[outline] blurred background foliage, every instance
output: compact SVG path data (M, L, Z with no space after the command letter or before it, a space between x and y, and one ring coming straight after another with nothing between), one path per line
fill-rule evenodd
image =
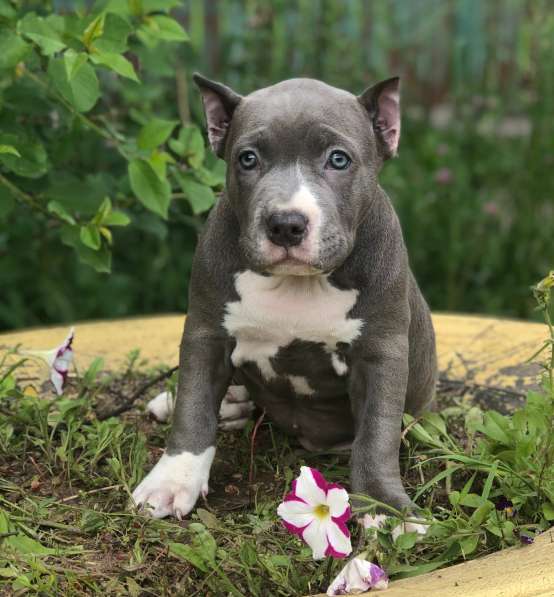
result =
M186 309L188 277L198 230L222 183L223 165L201 147L199 128L203 124L199 96L189 82L195 69L244 93L291 76L312 76L358 93L377 80L399 73L403 82L403 126L399 158L386 164L381 180L399 212L415 273L433 309L533 317L529 286L552 266L554 227L554 7L549 0L364 0L172 0L35 1L0 0L0 184L0 265L0 329L92 318L112 317Z

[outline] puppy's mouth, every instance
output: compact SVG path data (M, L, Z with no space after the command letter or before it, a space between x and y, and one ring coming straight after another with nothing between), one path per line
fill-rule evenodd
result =
M316 267L307 260L294 256L294 252L289 249L283 249L284 254L281 258L276 259L266 266L265 271L272 275L294 275L301 276L322 274L322 270Z

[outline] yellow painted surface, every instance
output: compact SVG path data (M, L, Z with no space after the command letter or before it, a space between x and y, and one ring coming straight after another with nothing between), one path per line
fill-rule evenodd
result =
M540 369L535 365L524 363L539 347L546 336L546 326L532 323L477 317L439 314L434 316L440 367L443 376L452 379L467 380L478 384L524 389L536 383ZM550 531L536 539L532 546L511 549L472 561L410 579L393 582L383 596L391 597L554 597L554 534ZM77 366L82 370L97 356L104 357L107 368L116 369L124 363L126 355L135 348L140 348L142 357L148 359L150 364L177 365L178 350L184 319L184 315L168 315L156 317L76 324L75 349ZM69 326L29 330L0 335L0 350L20 344L26 349L50 349L63 342ZM32 366L23 373L28 379L41 375L36 366Z
M392 582L386 591L371 591L363 595L370 597L381 596L386 597L554 597L554 531L547 531L535 539L534 545L511 548L474 560L415 577Z
M468 316L438 314L434 316L440 368L443 376L488 385L503 387L527 387L535 382L540 369L535 365L525 363L546 337L545 325L525 322ZM74 346L77 366L82 370L97 356L103 356L109 369L116 369L124 363L126 355L135 348L140 348L142 357L147 358L151 364L177 365L179 343L185 317L181 315L166 315L154 317L93 322L77 323ZM52 348L63 341L69 326L25 330L0 335L0 349L20 344L26 349L45 349Z

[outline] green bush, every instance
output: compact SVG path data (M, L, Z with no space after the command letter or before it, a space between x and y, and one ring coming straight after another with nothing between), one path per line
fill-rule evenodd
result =
M158 270L148 259L147 247L152 238L141 240L141 236L166 239L169 219L186 227L186 242L175 248L179 252L185 277L192 255L195 229L201 227L203 213L211 207L224 180L224 163L206 151L201 130L191 122L187 97L181 97L181 104L166 102L161 107L148 100L159 98L159 90L141 79L139 64L149 71L174 73L179 67L174 46L189 41L183 27L167 13L180 2L173 0L97 1L91 10L56 14L27 2L12 3L0 1L0 223L2 227L0 246L5 253L2 274L3 303L0 307L0 320L9 326L32 322L27 309L40 319L60 319L77 314L87 316L87 296L75 297L67 278L80 277L86 282L94 279L68 258L68 251L59 251L60 242L75 252L80 262L100 273L111 273L114 242L131 242L134 246L125 248L131 261L136 250L144 275L134 272L140 285L149 277L146 269ZM39 285L37 304L17 304L28 295L25 291L29 284ZM113 233L126 226L133 229L132 234ZM103 301L97 292L91 302ZM112 284L111 301L117 287ZM41 305L43 295L51 297Z
M477 312L523 317L535 317L527 288L552 264L552 239L554 235L554 68L554 22L549 0L516 0L504 3L470 0L401 2L377 1L219 0L174 1L0 0L0 132L7 137L0 144L14 147L13 132L26 147L26 154L1 153L0 174L35 200L32 205L0 184L0 329L57 322L185 309L191 259L204 216L201 212L214 198L209 188L218 191L224 166L207 153L203 170L180 153L180 127L202 123L200 100L189 79L194 68L229 84L241 94L292 76L312 76L355 92L380 79L399 73L402 79L403 118L400 157L386 164L381 180L399 212L414 272L433 310ZM90 43L99 50L127 58L140 84L99 63L99 56L84 45L84 31L103 10L110 15L103 35ZM105 197L131 220L129 226L109 226L114 240L112 246L94 219ZM162 129L179 120L169 142L151 150L139 146L140 130L152 120ZM191 42L175 42L166 37L184 38L179 28L153 36L151 28L171 15L184 25ZM117 17L128 25L127 50L111 45L125 37L114 32ZM47 208L52 200L64 207L76 222L75 226ZM75 54L87 57L70 84L66 82L65 65L79 66ZM129 162L138 159L131 172L145 186L140 197L129 180ZM112 254L111 275L80 264L77 253L105 270ZM160 216L168 199L162 173L165 163L166 179L172 188L167 220ZM90 111L78 112L95 96L96 78L102 94ZM133 77L128 65L118 57L111 67ZM85 84L86 92L73 95L76 84ZM164 163L164 153L177 162ZM190 143L200 146L198 133Z

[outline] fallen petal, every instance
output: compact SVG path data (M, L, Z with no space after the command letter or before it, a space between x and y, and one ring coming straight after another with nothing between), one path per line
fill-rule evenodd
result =
M340 573L332 582L327 591L327 595L331 596L340 595L357 594L365 592L371 589L386 589L388 586L388 578L383 569L376 565L361 558L355 557L347 563Z

